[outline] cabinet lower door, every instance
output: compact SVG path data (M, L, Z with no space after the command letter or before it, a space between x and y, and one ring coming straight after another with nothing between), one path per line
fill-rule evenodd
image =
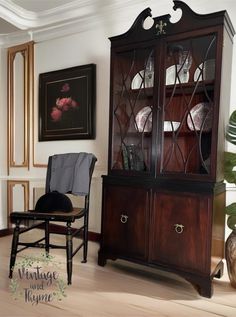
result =
M104 191L103 229L102 240L103 250L107 253L113 254L114 256L139 259L143 260L147 257L146 253L147 243L147 225L149 213L149 195L147 191L143 189L117 186L105 186Z
M173 268L184 270L191 272L199 272L208 274L210 269L211 220L211 196L191 194L171 192L168 193L156 193L154 199L154 206L150 231L151 237L151 262L157 262Z

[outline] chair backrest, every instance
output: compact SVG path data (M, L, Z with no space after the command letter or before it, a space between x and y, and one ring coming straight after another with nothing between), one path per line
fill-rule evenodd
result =
M40 197L35 206L35 211L44 212L51 212L56 211L71 212L73 208L71 200L64 194L68 193L81 196L84 196L84 207L87 211L89 208L89 204L90 188L92 176L97 158L92 154L82 152L84 153L75 153L59 154L49 157L46 181L46 193ZM82 184L76 180L80 177L80 173L82 173ZM86 183L84 187L83 181Z
M53 191L57 191L64 194L67 193L71 193L75 195L84 196L89 195L90 190L91 180L97 158L93 154L89 153L82 152L80 153L75 153L57 154L49 157L48 164L47 174L46 179L46 193Z

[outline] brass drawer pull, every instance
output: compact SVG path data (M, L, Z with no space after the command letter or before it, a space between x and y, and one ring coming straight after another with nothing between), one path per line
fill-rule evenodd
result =
M128 218L128 216L123 214L122 213L120 220L122 224L123 222L123 224L127 222Z
M175 229L176 233L181 234L182 233L184 229L184 225L180 224L174 224Z

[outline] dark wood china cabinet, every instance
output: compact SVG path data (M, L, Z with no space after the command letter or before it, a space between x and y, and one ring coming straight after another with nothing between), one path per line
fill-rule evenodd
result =
M170 22L170 15L165 15L154 18L152 27L145 27L147 18L152 16L149 7L139 15L128 32L111 38L111 67L109 157L108 175L103 177L102 237L98 258L98 265L105 265L107 259L123 259L173 272L180 275L193 284L202 296L212 297L212 278L221 276L223 271L225 212L225 186L223 182L224 117L228 115L232 50L232 41L234 30L226 11L203 15L197 14L181 1L174 1L174 10L181 9L182 13L181 19L175 23Z

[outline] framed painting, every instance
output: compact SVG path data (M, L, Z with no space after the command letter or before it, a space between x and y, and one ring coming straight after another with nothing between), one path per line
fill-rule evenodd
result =
M95 139L95 114L96 92L96 64L89 64L45 73L39 74L39 141L69 140L78 139Z

